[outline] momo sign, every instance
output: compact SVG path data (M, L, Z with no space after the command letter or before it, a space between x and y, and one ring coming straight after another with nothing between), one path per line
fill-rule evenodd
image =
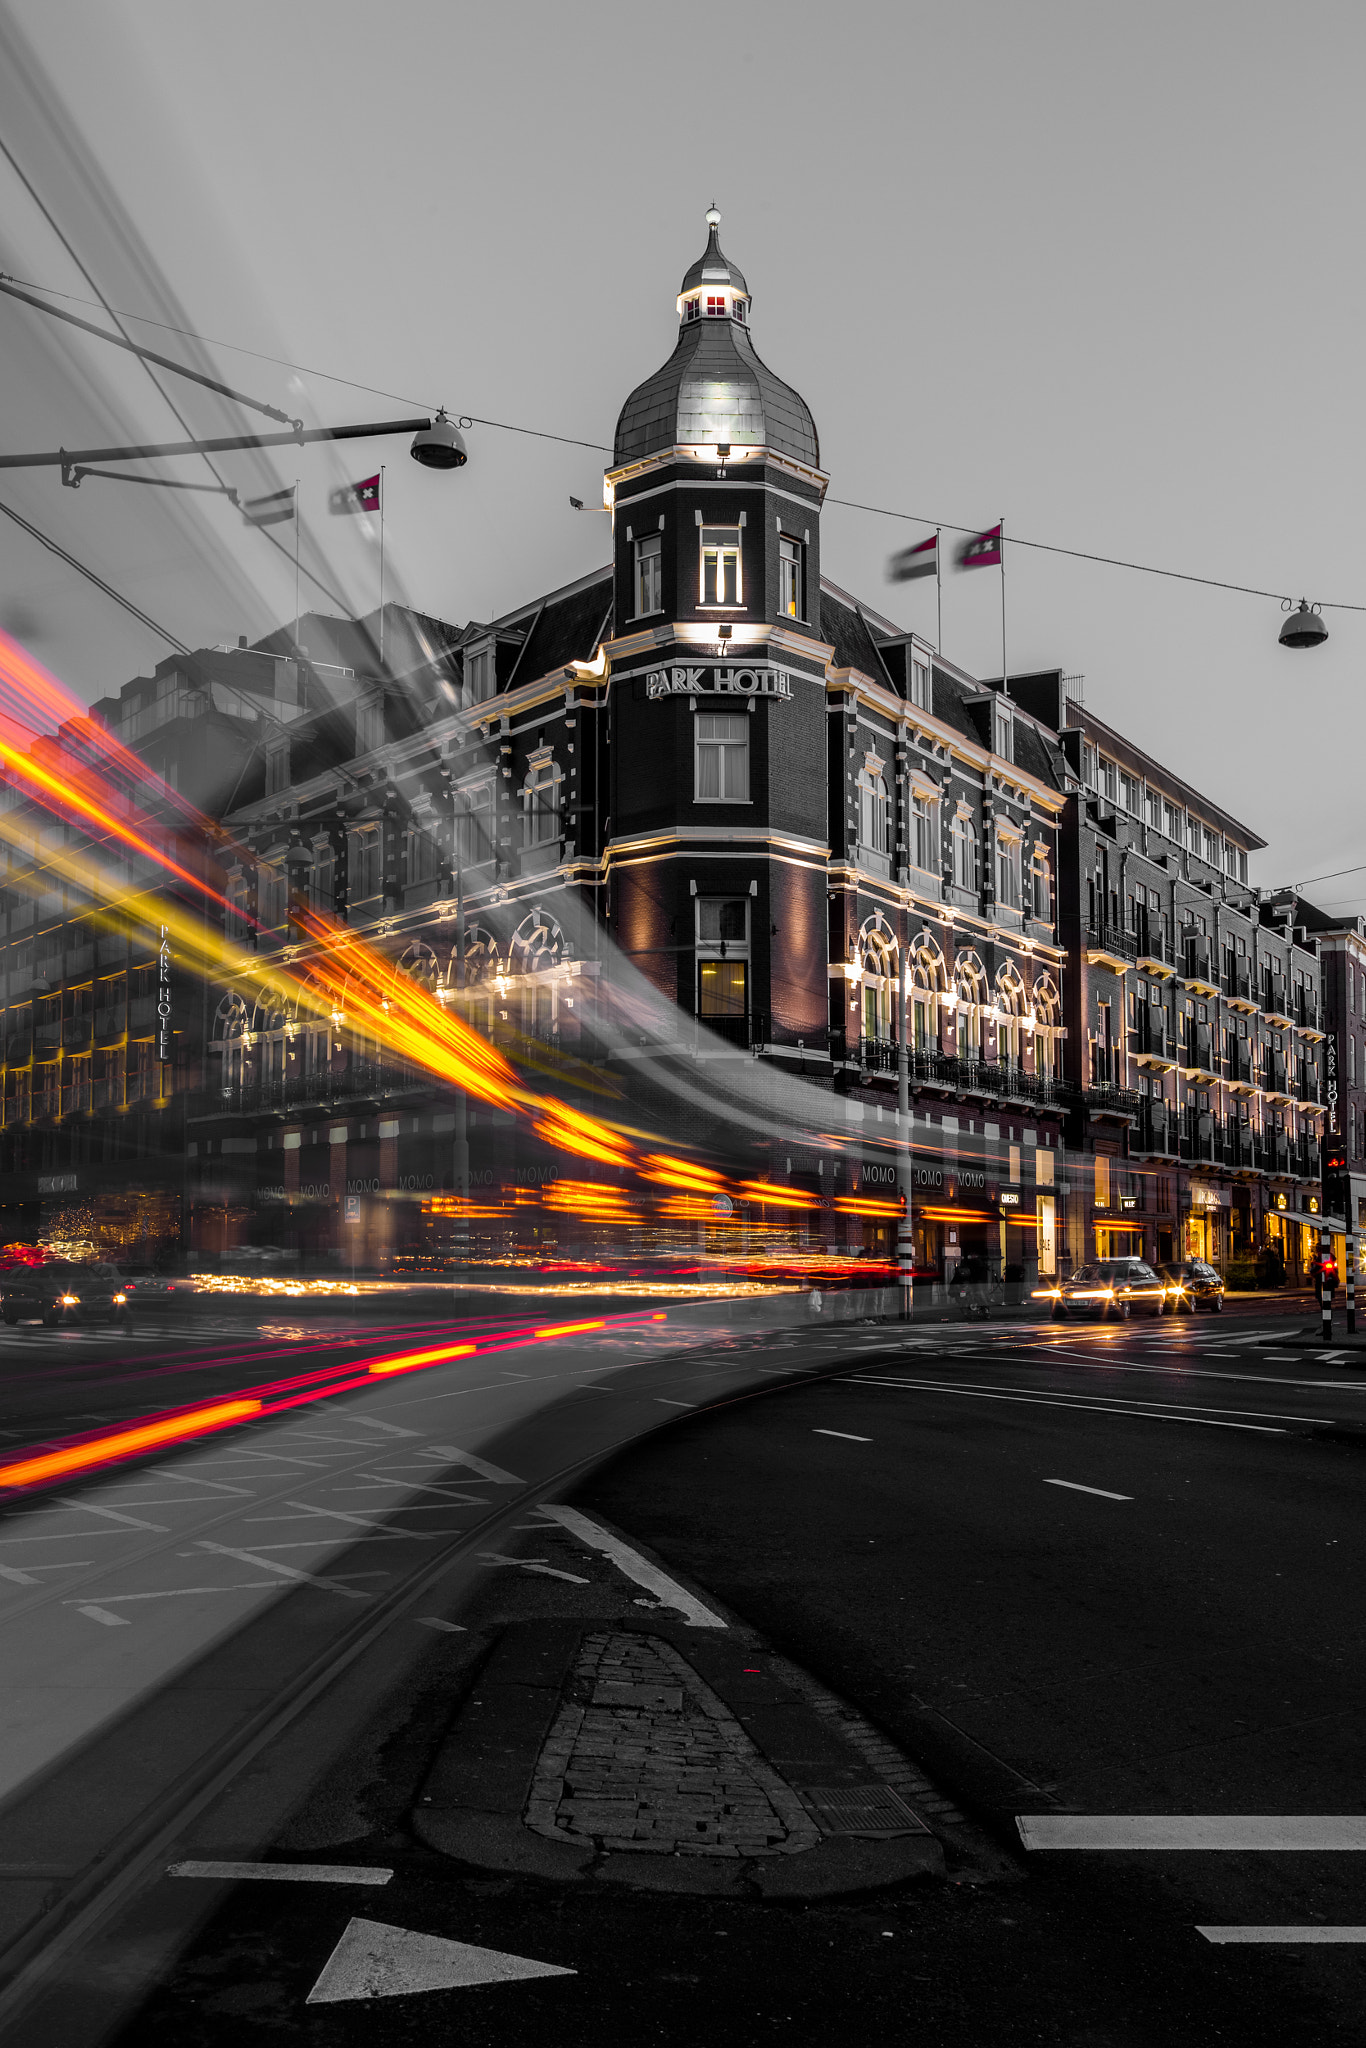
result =
M674 695L768 697L790 700L793 694L791 673L766 663L744 666L723 666L716 664L688 663L648 672L645 677L647 694L651 700Z

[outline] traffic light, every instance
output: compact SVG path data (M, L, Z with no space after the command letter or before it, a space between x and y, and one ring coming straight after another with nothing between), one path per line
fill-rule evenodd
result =
M1323 1207L1326 1215L1347 1217L1350 1188L1345 1145L1340 1135L1324 1136L1321 1142Z

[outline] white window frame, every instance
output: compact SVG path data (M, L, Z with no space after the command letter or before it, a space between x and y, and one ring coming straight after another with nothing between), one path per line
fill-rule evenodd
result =
M561 836L561 797L562 771L547 754L530 761L521 794L523 810L523 845L526 850L557 843Z
M980 894L980 839L970 812L960 807L954 818L951 834L953 854L953 870L954 886L974 894Z
M915 707L928 711L930 707L930 666L928 660L913 650L911 657L911 702Z
M634 566L635 616L640 619L663 611L662 578L662 561L663 533L656 532L644 536L634 542Z
M699 530L699 607L706 610L743 609L742 530L739 525L703 525ZM714 599L707 599L707 569L709 556L715 557L717 592L733 591L733 596L719 595ZM733 535L734 539L720 537Z
M373 823L362 823L349 828L348 861L348 910L353 909L359 904L373 901L381 895L383 886L382 857L383 851L379 826ZM368 870L373 856L373 887L363 890L358 886L364 869Z
M490 640L466 650L463 661L463 670L466 704L486 702L495 694L496 676L495 644Z
M939 872L939 822L937 797L913 785L911 792L910 842L908 849L910 864L922 873L937 876Z
M996 827L996 903L1019 914L1022 910L1022 842L1020 833L1012 827L998 823Z
M711 804L750 804L750 714L713 713L696 709L694 717L695 802ZM711 766L710 756L714 756L718 794L704 794L704 766Z
M893 828L891 796L881 765L868 762L860 772L858 778L859 804L859 843L862 848L885 859L890 857L893 845Z
M779 610L782 615L800 620L804 619L804 593L805 573L804 546L802 542L788 535L779 533Z

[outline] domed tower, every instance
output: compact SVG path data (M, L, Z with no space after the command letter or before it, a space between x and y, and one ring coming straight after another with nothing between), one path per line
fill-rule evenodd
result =
M677 297L678 335L669 360L628 396L618 420L606 491L614 514L615 630L612 649L611 906L615 941L653 981L711 1028L701 1043L824 1049L828 1022L826 919L826 659L820 626L819 512L826 484L811 409L758 356L751 333L751 294L744 275L719 247L719 214L712 209L705 252L685 273Z

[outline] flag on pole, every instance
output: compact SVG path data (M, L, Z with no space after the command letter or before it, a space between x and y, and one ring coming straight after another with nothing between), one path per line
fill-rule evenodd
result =
M998 524L968 539L960 545L957 555L957 565L961 568L973 568L987 566L1002 566L1002 524Z
M939 567L938 546L939 537L937 533L924 541L894 555L888 563L888 581L905 582L936 575Z
M381 503L381 476L377 473L353 484L334 489L329 495L329 512L333 515L350 515L380 510Z
M254 499L241 501L239 506L246 524L259 527L291 520L295 517L295 488L291 486L283 490Z

